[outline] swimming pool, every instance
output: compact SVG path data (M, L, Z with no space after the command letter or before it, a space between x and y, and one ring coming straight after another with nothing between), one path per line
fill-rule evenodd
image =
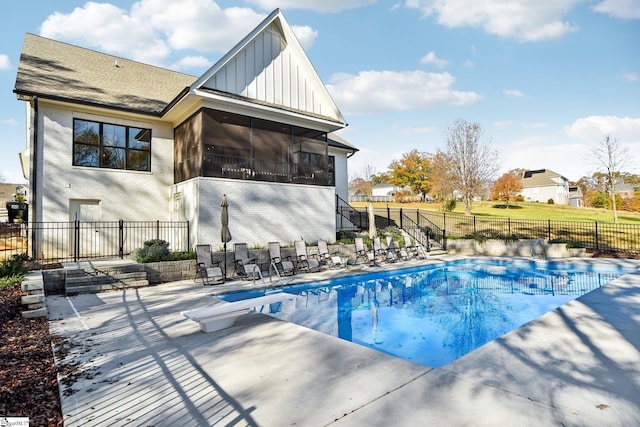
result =
M603 285L633 269L556 264L550 262L465 259L393 271L379 272L335 279L308 284L283 287L284 292L296 295L296 299L255 308L260 312L427 366L440 367L561 305ZM254 291L220 297L232 301L257 296Z

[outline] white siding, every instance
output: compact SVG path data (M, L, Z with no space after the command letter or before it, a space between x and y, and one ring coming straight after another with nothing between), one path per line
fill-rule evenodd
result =
M263 102L334 118L342 119L326 89L303 52L289 46L278 31L269 28L258 35L214 74L203 86L212 89L236 94Z

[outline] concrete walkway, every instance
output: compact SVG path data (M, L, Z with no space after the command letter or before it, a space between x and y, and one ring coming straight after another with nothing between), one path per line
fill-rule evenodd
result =
M56 346L56 361L63 374L60 384L65 426L121 425L188 426L236 425L241 426L407 426L426 425L459 426L631 426L640 425L640 274L628 274L607 285L561 307L440 369L425 367L292 324L254 313L244 317L229 329L207 334L200 332L197 324L183 318L179 312L212 304L211 294L237 285L233 283L209 288L189 281L144 288L70 297L47 296L51 333L60 337ZM582 260L636 266L640 263L620 260ZM303 276L318 279L345 271Z

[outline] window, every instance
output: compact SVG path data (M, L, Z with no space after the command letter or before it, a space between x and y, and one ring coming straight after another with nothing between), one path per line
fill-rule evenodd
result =
M75 119L74 124L73 165L78 166L145 171L150 171L151 143L151 129L133 127Z

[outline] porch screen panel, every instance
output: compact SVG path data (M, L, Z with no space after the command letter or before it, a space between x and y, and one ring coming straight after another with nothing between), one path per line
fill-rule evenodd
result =
M181 182L200 175L202 167L202 117L201 113L197 113L176 128L174 138L174 182Z
M251 139L250 117L208 109L203 111L203 127L204 131L203 152L203 176L216 177L223 177L239 179L251 179L251 148L250 143Z
M296 182L315 185L334 185L330 182L329 175L329 171L328 146L326 137L326 133L323 133L311 130L297 128L294 140L293 152L294 172L294 179Z
M291 130L291 126L285 124L258 119L253 119L253 133L252 137L254 158L254 171L255 179L264 181L277 182L289 182L291 177L290 170L290 150L292 141Z

